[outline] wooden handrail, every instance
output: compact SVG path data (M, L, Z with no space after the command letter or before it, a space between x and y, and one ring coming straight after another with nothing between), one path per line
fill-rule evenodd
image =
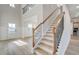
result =
M57 9L60 9L57 7L46 19L35 28L34 27L34 31L43 24L50 18Z
M52 26L56 28L62 19L60 19L64 16L65 12L64 12L59 15L58 16L53 23L53 25Z

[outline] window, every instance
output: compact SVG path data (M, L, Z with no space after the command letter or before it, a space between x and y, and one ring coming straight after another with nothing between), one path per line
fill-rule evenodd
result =
M16 29L15 24L9 23L8 26L8 31L11 32L15 32Z
M32 24L28 24L28 28L32 28Z

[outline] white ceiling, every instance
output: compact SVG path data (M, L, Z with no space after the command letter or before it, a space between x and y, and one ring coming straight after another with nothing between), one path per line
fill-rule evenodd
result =
M79 19L79 8L76 8L78 6L79 7L79 4L67 4L67 6L70 12L71 18L78 17Z

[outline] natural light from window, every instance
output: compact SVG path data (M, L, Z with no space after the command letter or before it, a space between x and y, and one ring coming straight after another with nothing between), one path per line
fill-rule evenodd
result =
M32 28L32 24L28 24L28 28Z
M8 23L8 31L11 32L15 32L16 28L16 25L12 23Z
M27 43L20 40L16 40L18 41L14 41L13 43L19 46L27 45Z

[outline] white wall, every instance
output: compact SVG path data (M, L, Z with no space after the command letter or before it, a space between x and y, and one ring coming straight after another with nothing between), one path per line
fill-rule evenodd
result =
M28 28L28 24L32 24L36 25L36 26L48 17L57 7L57 5L55 4L37 4L33 7L31 8L33 9L28 10L23 16L23 23L22 21L23 25L22 24L23 28L23 35L21 36L25 37L33 35L32 34L32 28ZM53 24L53 20L56 18L56 14L58 14L58 11L57 13L55 12L53 16L49 19L50 21L48 21L38 28L36 32L37 34L36 33L37 36L35 42L36 43L40 40L43 34L46 34L44 33L48 30L48 26L49 27L51 23L50 22L52 21ZM38 38L39 38L39 39L38 40Z
M24 24L22 25L23 26L23 36L25 37L25 36L31 36L32 33L32 29L31 28L28 28L28 24L33 24L36 26L41 22L46 19L57 8L57 5L56 4L36 4L34 7L33 6L31 10L29 10L23 15L23 22L22 23ZM43 32L45 32L45 30L47 31L48 29L47 28L50 24L51 21L48 21L48 23L46 23L43 26L40 27L41 28L40 30L40 32L42 32L42 30L43 30ZM58 13L56 13L53 15L53 17L49 18L52 19L52 20L55 19L55 16L54 15ZM42 28L44 28L42 29ZM53 22L52 22L53 23ZM44 30L43 30L44 29ZM46 30L47 29L47 30ZM43 34L43 33L42 34Z
M65 11L64 20L64 32L63 32L60 44L57 54L62 55L64 54L68 46L69 42L71 38L72 30L72 26L73 26L71 22L71 20L68 9L67 9L66 5L63 5L63 9L65 9L62 11Z
M8 39L17 38L21 36L20 33L21 35L21 16L20 18L21 14L19 13L21 13L20 9L21 11L20 6L21 5L15 5L15 8L10 7L8 4L2 5L4 4L0 5L0 24L1 30L0 28L1 33L0 31L1 35L0 34L1 38L0 40L4 40ZM16 32L15 33L9 32L8 31L8 23L12 23L16 24Z
M55 4L44 4L43 7L43 20L45 20L57 7L57 5ZM60 9L56 10L53 14L43 25L43 34L48 30L50 26L53 22L59 13L58 14L59 10Z
M43 20L44 20L54 11L57 7L57 5L55 4L43 4Z
M32 28L28 28L28 24L34 24L36 27L41 21L42 23L43 18L43 14L42 5L40 4L38 4L33 7L32 8L32 9L27 11L23 16L22 18L23 20L22 25L23 23L22 27L23 25L23 37L30 36L32 35Z

